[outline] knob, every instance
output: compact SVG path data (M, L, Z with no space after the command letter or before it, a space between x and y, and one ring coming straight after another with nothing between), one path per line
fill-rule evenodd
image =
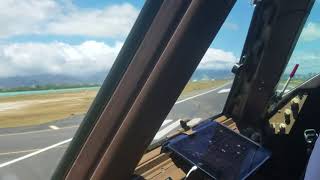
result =
M285 122L288 126L289 125L291 121L291 117L290 119L292 112L290 109L285 109L284 114Z
M286 132L286 124L282 123L280 123L279 128L279 134L285 134Z
M299 110L299 105L300 101L298 97L296 97L292 99L291 102L291 109L294 110Z

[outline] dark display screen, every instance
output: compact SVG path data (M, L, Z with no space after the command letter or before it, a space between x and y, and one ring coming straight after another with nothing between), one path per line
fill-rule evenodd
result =
M195 133L191 135L180 135L169 141L166 147L168 149L197 167L210 176L215 179L231 180L238 179L244 179L249 176L252 172L265 162L270 156L270 152L264 148L241 135L216 122L210 121L200 125L194 129Z

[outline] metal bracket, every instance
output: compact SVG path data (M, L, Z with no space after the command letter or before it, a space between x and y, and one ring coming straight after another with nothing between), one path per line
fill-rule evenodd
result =
M238 73L242 70L243 64L237 63L235 64L234 65L231 71L232 71L232 73L236 74L234 75L240 74Z

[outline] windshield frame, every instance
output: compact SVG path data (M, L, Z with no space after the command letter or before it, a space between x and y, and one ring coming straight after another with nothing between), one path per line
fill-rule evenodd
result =
M114 92L119 83L132 60L136 52L144 38L144 36L149 28L156 14L163 2L163 0L147 0L145 3L125 41L125 42L118 55L113 65L103 83L98 93L85 116L74 136L71 142L59 163L54 172L51 179L64 179L68 173L77 156L80 152L82 146L91 132L100 116L101 116L103 111Z
M304 0L306 1L292 2L290 6L285 6L290 1L281 1L280 3L273 1L261 1L257 2L241 58L239 64L233 69L236 74L235 80L232 87L226 104L223 113L235 120L240 131L243 133L249 129L255 129L263 133L266 125L265 117L269 101L274 94L275 88L287 64L307 19L314 4L315 0Z

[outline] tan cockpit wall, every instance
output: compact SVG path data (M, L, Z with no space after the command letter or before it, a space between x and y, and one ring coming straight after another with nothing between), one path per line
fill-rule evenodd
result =
M293 98L286 104L273 115L269 120L271 128L272 128L275 134L288 134L290 131L293 125L297 119L300 111L307 97L307 95L296 96Z

